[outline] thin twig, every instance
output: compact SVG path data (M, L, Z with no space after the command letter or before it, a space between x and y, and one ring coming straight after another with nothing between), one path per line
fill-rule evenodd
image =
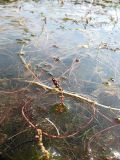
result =
M45 118L48 122L52 124L56 130L58 135L60 135L60 133L58 129L54 123L50 120L47 118Z
M12 136L7 139L8 140L10 140L23 133L27 132L29 128L28 128L26 129L25 129Z

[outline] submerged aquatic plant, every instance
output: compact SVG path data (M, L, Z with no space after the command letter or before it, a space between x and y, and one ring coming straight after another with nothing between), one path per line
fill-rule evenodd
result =
M0 104L1 145L0 152L11 159L39 159L65 160L90 159L101 160L106 159L115 159L119 152L119 125L120 119L116 116L120 111L119 107L113 106L107 106L96 101L96 98L98 94L97 89L108 90L112 93L111 87L115 93L119 93L116 86L119 63L114 67L114 59L107 74L106 72L108 64L108 55L111 51L114 57L114 51L117 57L119 57L117 53L119 51L119 47L114 47L110 44L102 43L99 42L99 37L97 42L97 33L94 42L94 33L93 31L96 26L102 30L103 25L108 26L107 12L102 10L102 14L103 18L98 18L101 11L101 8L94 9L95 6L84 4L85 9L79 10L77 14L77 21L72 12L73 9L75 14L76 8L69 8L69 7L73 7L73 2L71 6L66 6L67 1L65 1L65 7L54 8L52 12L52 18L45 14L41 14L44 10L41 4L44 2L40 2L41 9L37 8L36 3L33 2L17 3L21 6L17 6L14 2L13 16L17 12L15 17L9 16L6 12L8 9L12 10L12 5L3 7L3 13L5 12L5 25L8 25L8 31L2 27L0 30L3 38L2 48L5 46L4 52L0 54L0 73L2 73L0 83ZM10 36L13 31L15 38L15 48L11 49L11 45L6 45L8 42L8 36ZM22 45L21 52L17 51L18 55L15 60L12 61L12 68L8 63L11 58L7 61L7 57L15 57L13 53L16 53L16 44L18 49ZM103 67L102 71L96 73L92 72L98 65L102 66L103 63ZM111 23L117 25L118 18L109 17ZM104 54L98 54L96 58L96 49L100 52L106 51L107 59L104 59ZM95 98L93 99L85 97L78 93L84 93ZM103 80L109 81L110 85L105 82L103 84L110 87L105 87L101 84ZM63 16L56 20L56 18L58 11ZM12 75L13 69L19 70L16 75ZM52 36L57 38L57 42L51 42ZM63 15L67 8L70 15ZM54 7L54 2L50 3L49 7ZM65 30L61 30L59 26L64 26ZM35 152L34 155L31 151L31 146ZM0 19L4 18L1 11ZM86 38L89 43L83 42ZM111 70L116 72L114 76L111 71ZM112 77L116 78L110 80L108 77ZM4 38L7 39L7 43L4 42ZM40 49L35 50L36 45ZM5 58L6 66L3 63ZM30 156L27 155L28 151L30 152ZM49 14L50 9L46 10ZM40 25L42 26L40 34ZM16 66L14 64L17 58ZM34 21L35 16L35 23L30 23ZM94 1L94 5L98 1ZM62 12L58 9L62 8ZM106 17L105 23L104 21L104 17ZM6 50L8 50L8 54L6 54ZM18 60L20 56L21 62ZM54 87L51 85L53 81ZM114 155L110 156L114 151ZM7 19L10 22L7 24ZM56 35L58 31L60 34ZM106 69L104 74L104 68ZM8 73L6 77L5 73ZM22 35L20 34L22 30ZM93 48L95 52L93 53ZM25 154L20 154L24 152ZM20 156L17 155L18 152Z
M30 100L28 100L22 108L22 114L26 121L29 125L31 127L35 130L36 134L35 138L37 142L39 147L40 147L41 151L42 151L44 160L50 160L50 154L45 148L42 141L42 130L38 128L37 129L37 125L34 125L29 119L25 113L26 107L28 107L30 104L32 100L31 98Z

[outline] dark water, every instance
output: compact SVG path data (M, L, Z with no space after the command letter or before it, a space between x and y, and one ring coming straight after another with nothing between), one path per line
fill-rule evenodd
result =
M19 54L21 54L30 68L38 78L40 83L41 82L49 86L53 86L51 79L54 77L58 79L61 86L65 90L79 94L97 101L102 104L120 109L120 47L120 5L118 1L113 2L107 1L101 1L101 3L89 3L89 1L82 2L80 1L72 2L68 1L63 4L57 1L50 1L44 0L42 1L20 1L9 3L1 3L0 8L0 81L1 117L0 121L2 137L3 138L7 139L5 135L10 137L19 132L26 129L27 125L25 125L21 112L22 101L32 96L36 99L32 104L32 108L30 111L30 116L33 115L33 120L40 125L43 129L52 134L55 130L50 129L51 125L44 120L48 118L59 126L61 133L70 132L77 129L79 125L86 123L92 113L92 109L86 108L89 104L80 104L77 100L67 97L65 99L65 103L68 108L68 112L64 116L60 116L51 115L51 107L58 103L59 99L59 95L45 91L35 86L31 86L26 80L37 81L30 72L24 68L24 65L21 61ZM111 156L115 160L120 159L120 145L118 145L120 128L116 127L109 131L103 132L100 137L95 137L100 143L95 144L91 142L92 155L87 155L87 142L93 134L113 124L116 117L120 115L120 112L104 110L105 109L99 111L106 116L102 119L98 112L94 122L84 130L77 136L70 139L65 139L57 140L55 139L43 138L47 148L56 159L73 160L86 159L104 159ZM3 156L15 159L39 159L41 153L36 145L34 141L34 132L29 129L25 132L24 137L20 136L23 142L19 143L19 136L11 142L7 142L8 144L1 142L3 145L1 150ZM9 109L6 108L11 108L8 118L4 120L3 114ZM25 88L24 92L15 92ZM112 124L107 120L109 119L113 120ZM16 149L16 156L14 153L14 149ZM103 141L107 146L102 145ZM31 146L28 153L28 146ZM107 140L105 135L109 135ZM102 154L97 154L98 150ZM8 146L12 147L7 150ZM85 109L81 109L83 105ZM62 125L64 121L66 125ZM79 148L81 144L83 148Z

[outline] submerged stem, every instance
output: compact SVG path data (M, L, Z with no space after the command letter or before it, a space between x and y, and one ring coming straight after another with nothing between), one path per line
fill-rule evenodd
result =
M120 109L118 108L116 108L109 106L104 105L97 102L88 98L82 96L77 94L78 93L74 93L68 92L63 90L62 93L65 95L76 98L83 102L86 102L90 104L96 106L94 107L99 107L108 109L118 111L120 111ZM54 91L60 93L62 92L58 89L56 88L53 88L44 84L40 82L32 81L27 81L26 79L26 82L28 82L38 86L44 89L51 90L49 91ZM34 74L34 72L30 69L25 60L23 56L21 55L19 55L19 56L21 60L24 65L25 68L29 71L30 71L30 72L34 78L38 80L39 81L38 77Z

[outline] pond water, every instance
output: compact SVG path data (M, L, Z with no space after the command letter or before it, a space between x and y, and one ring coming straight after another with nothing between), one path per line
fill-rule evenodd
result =
M8 3L1 1L0 6L0 95L0 142L1 146L0 153L4 158L9 159L25 160L45 159L38 147L34 139L35 134L33 130L29 127L21 113L22 107L27 101L30 98L34 99L31 103L27 113L31 120L36 124L46 133L50 135L59 135L64 138L55 138L43 135L43 143L51 155L51 159L72 160L100 160L105 159L120 160L120 119L120 55L120 6L119 1L91 1L65 1L63 4L62 1L43 0L39 1L25 1L20 1ZM49 87L54 88L52 80L53 76L58 81L63 91L76 95L81 95L103 105L108 107L94 108L91 103L85 101L81 101L76 96L64 95L64 105L62 109L59 105L61 93L37 85L37 83L43 84ZM59 133L55 127L52 123L57 126ZM114 110L110 109L110 105Z

